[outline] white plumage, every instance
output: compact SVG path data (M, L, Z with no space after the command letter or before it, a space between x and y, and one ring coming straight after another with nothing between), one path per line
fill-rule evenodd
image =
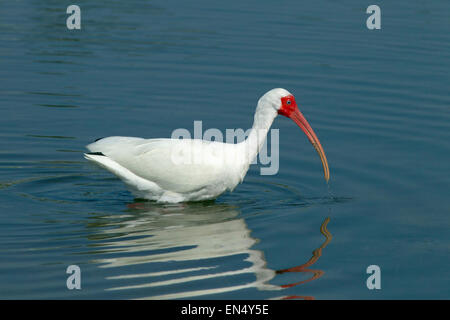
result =
M136 197L168 203L214 199L225 191L231 191L244 179L250 164L263 146L267 134L273 121L282 107L281 97L293 97L289 92L283 89L273 89L260 98L256 109L254 123L249 135L245 141L236 144L232 144L194 139L147 139L131 137L109 137L101 139L87 146L90 152L85 154L85 158L106 169L121 179Z
M100 152L105 155L85 154L86 159L93 161L119 177L128 187L133 194L138 197L161 202L172 202L195 201L213 199L227 190L232 190L244 178L243 162L237 162L226 167L218 158L210 144L223 144L217 148L226 148L233 152L232 144L225 144L200 140L154 139L147 139L127 137L107 137L87 146L91 152ZM184 163L176 158L184 155L191 158ZM203 161L193 162L198 157Z

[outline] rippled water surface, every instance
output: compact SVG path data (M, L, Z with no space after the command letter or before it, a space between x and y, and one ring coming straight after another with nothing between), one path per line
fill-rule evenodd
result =
M1 1L0 11L0 298L73 298L172 299L176 298L247 299L313 298L318 299L449 298L450 236L449 230L450 116L449 80L450 61L450 1L378 1L382 11L382 29L371 31L366 28L366 5L356 1L320 1L305 3L294 1L198 2L174 1L77 1L82 10L82 30L66 30L66 4L56 1ZM301 109L320 138L329 161L331 176L329 186L324 182L320 160L302 132L289 119L276 118L273 128L280 129L280 163L278 175L260 176L259 165L252 166L243 184L212 202L163 205L134 199L119 180L83 159L84 146L96 138L113 135L152 137L169 137L176 127L193 131L194 120L203 120L203 129L250 128L257 99L273 87L283 87L295 94ZM82 290L66 289L66 267L78 264L82 273ZM381 267L381 290L366 289L367 267L373 264Z

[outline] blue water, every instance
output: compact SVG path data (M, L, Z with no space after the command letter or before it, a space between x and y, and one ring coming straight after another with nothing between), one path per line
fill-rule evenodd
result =
M205 299L278 299L282 298L349 299L448 299L450 282L450 197L450 96L450 1L377 1L382 11L382 30L366 29L367 5L358 1L254 1L107 1L78 1L82 15L82 29L70 31L66 28L67 4L55 1L1 1L0 9L0 299L26 298L97 299L101 298L142 299L200 298ZM250 128L257 99L273 87L284 87L295 95L301 109L319 137L329 160L331 180L325 184L320 160L302 132L288 118L276 118L273 128L280 129L280 165L278 175L260 176L259 165L252 166L242 185L213 202L164 205L134 199L117 178L83 159L84 146L99 137L117 135L152 138L169 137L175 128L193 129L194 120L203 120L203 129ZM67 290L67 266L78 265L81 270L81 290ZM381 272L381 289L369 290L366 285L368 265L379 265Z

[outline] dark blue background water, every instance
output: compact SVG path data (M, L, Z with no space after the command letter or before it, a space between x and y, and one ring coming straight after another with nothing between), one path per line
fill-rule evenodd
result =
M254 299L285 298L348 299L449 298L450 239L449 235L450 111L449 84L450 54L450 1L378 1L382 11L382 30L366 29L368 1L320 1L304 3L297 1L78 1L82 15L82 30L73 32L66 29L66 9L70 2L48 1L0 1L0 298L250 298ZM252 166L242 186L212 203L165 205L135 201L117 178L83 160L84 146L96 138L109 135L169 137L175 128L193 129L193 120L202 120L204 129L250 128L257 99L269 89L281 86L294 93L301 109L320 138L329 160L331 175L329 186L324 182L319 158L300 130L290 120L278 118L273 126L280 129L280 170L276 176L259 176L259 166ZM68 290L66 268L76 263L82 270L82 290ZM381 290L366 289L366 268L373 263L381 268Z

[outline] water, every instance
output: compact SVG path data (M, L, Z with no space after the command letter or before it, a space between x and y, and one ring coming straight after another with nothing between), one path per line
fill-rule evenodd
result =
M366 5L353 1L303 3L296 1L249 1L245 3L161 1L109 1L78 1L82 14L82 31L67 31L65 5L58 1L4 1L0 3L0 298L134 298L278 299L284 298L347 299L449 298L450 239L449 235L450 109L449 87L450 47L449 1L378 1L382 11L382 30L369 31L366 27ZM300 107L321 140L330 164L331 181L325 184L319 158L301 131L289 119L277 118L272 128L280 128L280 168L277 176L259 176L259 166L252 166L243 184L213 202L164 205L134 200L121 182L83 159L84 146L96 138L113 135L152 137L169 137L175 128L193 129L193 120L202 120L204 129L250 128L257 99L272 87L283 87L295 94ZM66 267L77 264L82 270L82 290L67 290ZM367 267L374 264L381 268L381 290L366 289Z

